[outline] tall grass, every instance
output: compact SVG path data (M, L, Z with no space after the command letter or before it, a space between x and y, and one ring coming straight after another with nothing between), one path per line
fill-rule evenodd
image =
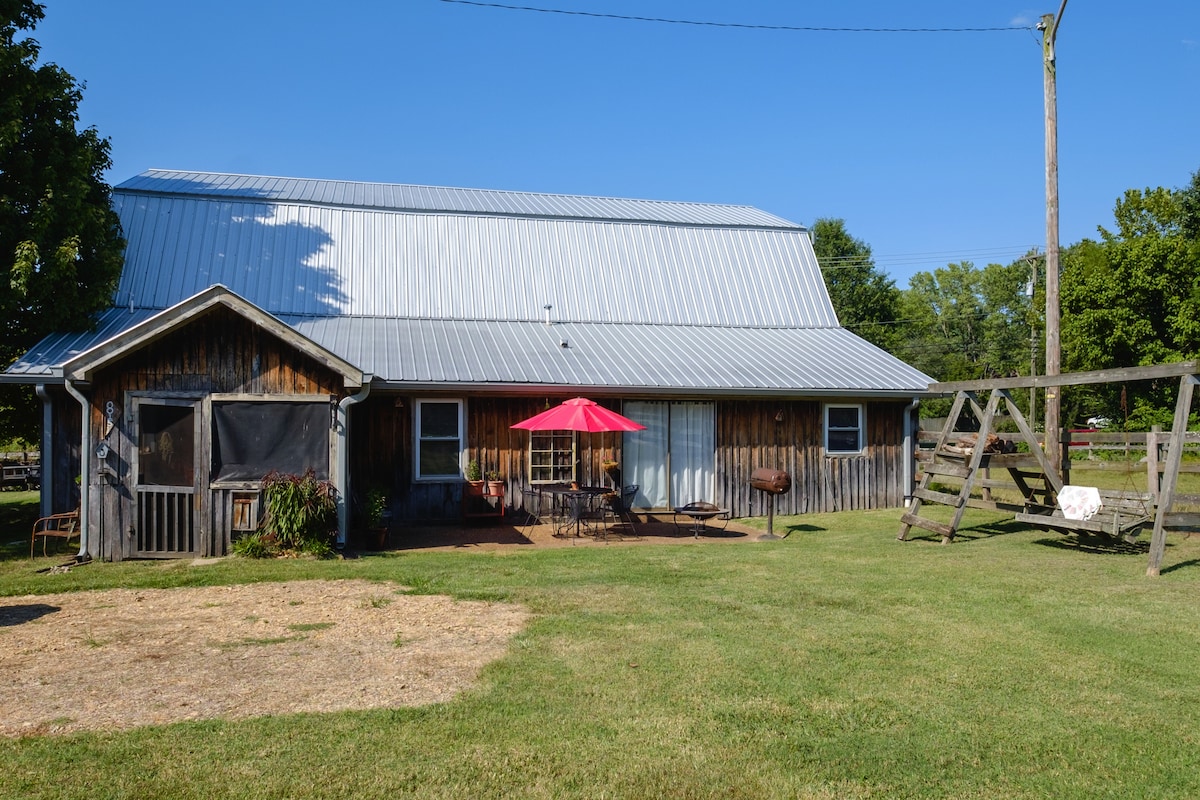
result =
M30 798L1170 798L1200 797L1200 685L1194 676L1200 644L1200 540L1172 537L1162 577L1145 578L1145 548L1111 548L1016 526L972 511L957 543L943 548L931 538L897 543L898 511L777 518L783 541L594 547L500 552L411 552L343 561L93 564L62 575L37 574L45 559L0 563L0 594L124 585L169 586L314 577L391 579L421 591L527 604L537 616L476 689L442 705L420 708L180 724L125 732L0 741L0 796Z

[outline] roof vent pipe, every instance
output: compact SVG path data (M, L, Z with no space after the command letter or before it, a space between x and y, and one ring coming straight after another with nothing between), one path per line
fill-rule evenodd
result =
M552 304L547 304L543 306L545 313L545 322L546 326L551 326L550 312L552 308Z

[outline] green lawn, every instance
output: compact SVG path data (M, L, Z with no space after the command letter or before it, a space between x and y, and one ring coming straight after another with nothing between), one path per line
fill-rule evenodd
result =
M428 592L527 604L538 616L475 691L435 707L181 724L126 732L0 741L0 798L542 798L1192 798L1200 796L1200 603L1200 538L1171 537L1161 578L1147 579L1145 547L1116 549L1027 529L972 511L957 543L944 547L931 538L897 543L899 511L777 518L776 531L791 531L783 541L739 544L677 544L473 552L408 552L344 561L92 564L53 576L35 571L58 561L9 557L0 562L0 595L118 586L162 587L310 577L388 579Z

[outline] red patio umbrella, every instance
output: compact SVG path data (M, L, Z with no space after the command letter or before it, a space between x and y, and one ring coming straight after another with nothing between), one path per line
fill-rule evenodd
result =
M644 430L645 426L606 408L586 398L578 397L565 401L561 404L511 426L511 428L535 431L558 430L567 430L593 433L598 432L637 431Z

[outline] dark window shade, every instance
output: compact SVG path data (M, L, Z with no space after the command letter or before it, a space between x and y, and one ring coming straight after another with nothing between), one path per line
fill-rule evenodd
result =
M328 402L229 402L213 404L214 445L213 450L213 481L257 481L270 472L301 475L311 469L319 480L329 480L329 449L330 411Z

